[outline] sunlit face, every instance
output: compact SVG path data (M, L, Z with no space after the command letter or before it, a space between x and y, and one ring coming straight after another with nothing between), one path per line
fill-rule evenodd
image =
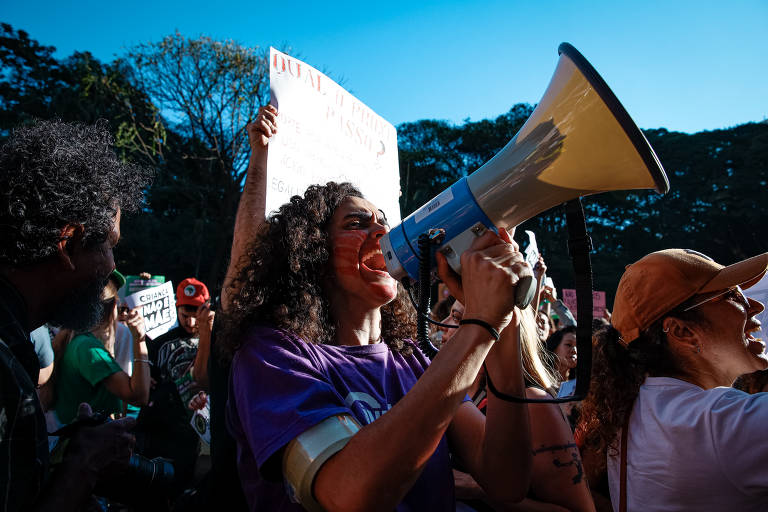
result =
M702 345L701 354L730 375L735 376L768 368L768 357L765 353L765 341L755 336L761 329L761 325L755 316L764 310L763 304L753 299L748 298L737 288L696 307L706 320L706 325L701 327Z
M573 333L566 333L563 337L560 343L555 350L557 356L560 364L567 369L571 369L577 367L577 354L576 335Z
M120 238L120 211L118 210L114 220L112 231L108 235L106 240L94 246L84 247L77 242L72 243L69 249L69 256L74 269L67 277L73 284L64 297L59 301L56 309L51 312L47 320L51 324L78 330L89 330L101 321L104 311L101 296L110 274L115 268L113 250Z
M463 319L464 309L463 304L458 301L455 301L451 309L450 315L441 322L446 324L458 326L460 321ZM443 332L442 339L442 343L447 343L455 333L457 329L449 328L440 328Z
M379 243L380 239L390 229L383 213L367 200L356 197L347 197L335 211L329 229L329 233L332 251L331 262L334 278L330 292L332 297L340 293L344 294L346 300L353 297L368 306L377 307L386 304L397 297L397 283L387 271L385 262Z

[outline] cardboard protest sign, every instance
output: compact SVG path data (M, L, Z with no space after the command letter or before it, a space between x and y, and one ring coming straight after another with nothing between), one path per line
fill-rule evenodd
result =
M561 299L566 306L572 313L576 318L577 312L577 306L576 289L562 289L562 295Z
M602 318L604 311L606 308L606 293L603 291L593 291L593 318ZM575 317L577 316L577 308L576 289L562 289L562 300Z
M528 235L529 242L527 246L524 251L525 260L533 269L538 261L540 253L537 244L536 238L534 233L529 230L524 231Z
M126 297L124 302L128 307L133 308L141 306L141 313L144 319L147 337L156 338L173 328L177 325L177 316L175 304L175 296L172 282L168 282L161 285L136 292Z
M210 403L206 403L206 405L201 409L195 411L190 421L191 425L202 441L209 445L211 443L210 420Z
M289 200L292 195L302 195L309 185L324 184L329 181L350 182L357 186L366 198L382 210L392 225L401 220L399 207L400 183L397 149L397 135L394 127L324 74L303 62L272 48L270 52L270 80L271 102L279 111L277 132L270 141L268 154L266 212L270 213Z
M593 291L593 318L602 318L606 307L606 293L603 291Z

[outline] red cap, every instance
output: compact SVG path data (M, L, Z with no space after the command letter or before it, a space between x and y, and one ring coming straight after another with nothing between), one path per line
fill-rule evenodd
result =
M176 292L176 306L189 306L198 307L208 301L210 297L207 287L200 281L194 278L186 278L178 286Z
M620 332L622 344L626 345L638 338L641 332L671 311L694 297L726 290L738 285L745 289L757 283L766 272L768 265L768 252L728 266L720 265L707 256L693 250L681 249L669 249L649 254L633 264L627 266L618 286L611 323Z

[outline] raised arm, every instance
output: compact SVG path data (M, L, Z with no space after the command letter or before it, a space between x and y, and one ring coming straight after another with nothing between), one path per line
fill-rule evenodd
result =
M251 153L244 187L237 210L230 261L225 277L221 295L221 302L222 310L226 311L238 289L236 278L249 243L253 240L258 229L263 222L266 214L267 160L269 139L276 133L277 111L274 106L268 105L260 108L256 121L248 125L247 129L251 149Z
M211 308L210 302L206 302L197 308L196 319L199 335L198 347L192 369L192 375L197 384L207 390L209 387L208 364L211 348L211 338L215 313Z
M104 379L104 384L108 391L122 400L137 406L145 406L149 400L150 378L148 352L146 340L144 321L139 311L141 307L137 307L129 312L126 321L133 338L133 370L130 376L121 370Z
M325 510L393 510L416 481L457 413L469 388L494 342L491 332L482 326L469 324L461 326L410 391L386 413L353 436L345 447L328 460L321 468L315 480L314 495ZM530 275L530 269L523 261L522 254L490 232L475 241L471 249L462 256L462 269L466 284L459 295L466 304L465 319L472 318L482 320L501 332L512 319L515 286L522 274ZM484 477L495 484L490 492L506 494L519 499L528 485L527 469L530 465L530 451L525 406L504 404L497 407L497 418L507 430L489 435L490 442L477 451ZM503 369L497 376L503 391L511 393L523 393L520 367ZM489 472L498 468L497 457L491 455L489 449L502 449L506 469L491 479ZM510 465L522 483L507 479ZM516 453L506 453L510 447L526 447ZM441 273L445 271L447 264L443 258L441 262ZM507 386L507 380L521 384L513 386ZM474 445L475 439L465 441Z

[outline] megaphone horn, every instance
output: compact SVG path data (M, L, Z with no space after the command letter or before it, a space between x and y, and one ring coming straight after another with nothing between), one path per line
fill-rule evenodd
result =
M653 189L662 194L669 190L669 184L662 166L649 143L605 82L580 52L568 43L562 43L558 50L560 57L555 72L543 97L521 129L501 151L475 172L452 185L409 216L398 226L392 229L380 242L389 273L399 281L407 277L418 280L419 256L414 250L420 235L439 229L445 234L437 250L443 251L454 271L461 272L460 256L471 244L473 239L490 229L513 227L554 206L576 198L601 192L634 189Z

